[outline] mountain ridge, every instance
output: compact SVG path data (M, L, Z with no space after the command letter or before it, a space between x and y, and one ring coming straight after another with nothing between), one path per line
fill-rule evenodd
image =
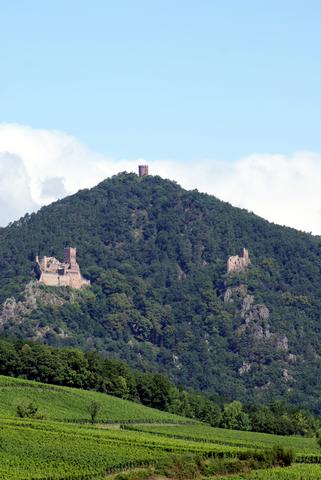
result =
M0 231L0 298L2 302L13 296L19 301L26 284L30 281L36 255L49 255L61 257L64 246L76 246L82 272L92 283L92 289L81 293L76 301L58 306L42 303L19 324L12 321L2 325L2 331L31 339L39 328L50 327L51 333L41 339L47 343L78 345L86 349L96 348L103 353L115 355L144 370L166 371L176 382L228 399L238 398L262 400L285 397L293 403L307 403L318 411L321 407L318 397L321 389L315 379L320 373L321 343L319 339L321 302L321 239L310 234L273 224L243 209L239 209L206 194L184 190L174 182L151 176L140 178L133 174L122 173L102 182L91 190L86 189L43 208L37 213L28 215ZM231 275L226 275L226 263L229 256L234 255L243 247L249 248L251 264L247 270ZM66 339L52 333L54 327L68 333ZM229 288L232 294L228 302L223 300ZM248 309L245 313L244 301Z

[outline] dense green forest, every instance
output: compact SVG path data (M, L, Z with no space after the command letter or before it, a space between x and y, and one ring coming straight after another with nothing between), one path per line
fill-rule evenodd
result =
M0 320L2 332L59 346L78 346L89 352L95 348L104 355L112 355L143 371L166 372L177 384L205 392L214 400L268 402L282 398L293 404L321 411L321 320L321 238L270 223L244 210L238 209L211 196L194 191L186 191L175 183L152 176L140 178L133 174L123 173L103 182L91 190L84 190L29 215L0 230L0 300L14 296L17 302L23 300L25 285L34 277L35 255L52 255L62 259L64 246L76 246L82 273L93 282L91 288L76 294L65 289L43 289L46 294L37 303L37 308L21 308L12 316L2 313ZM239 274L226 276L226 263L228 256L237 254L242 246L250 249L251 267ZM60 303L49 301L51 294L63 298Z
M98 391L124 399L133 401L143 405L208 423L212 426L232 429L247 430L284 435L304 435L311 436L317 434L321 425L320 420L306 411L287 406L283 403L276 401L268 405L259 406L252 404L243 405L237 400L226 404L213 402L209 397L176 386L164 375L139 372L131 368L125 363L115 359L103 357L96 352L84 352L78 349L44 346L46 345L16 339L0 338L0 374L23 378L45 383ZM36 402L32 407L37 409Z

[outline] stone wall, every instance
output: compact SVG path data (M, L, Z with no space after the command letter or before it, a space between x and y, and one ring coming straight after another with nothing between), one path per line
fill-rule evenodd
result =
M90 285L90 281L83 278L80 272L80 268L76 258L76 248L67 247L64 251L64 262L61 262L54 257L50 257L36 258L38 278L38 282L50 286L68 286L71 288L79 289Z
M239 272L243 270L249 266L251 262L249 257L249 253L247 249L243 248L240 253L240 255L232 256L229 257L227 263L227 273Z

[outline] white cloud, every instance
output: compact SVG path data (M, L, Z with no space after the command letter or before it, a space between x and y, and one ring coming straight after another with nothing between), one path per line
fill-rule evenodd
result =
M245 208L269 220L282 225L286 225L316 234L321 235L321 155L309 152L298 152L290 156L276 155L261 155L257 154L246 157L232 163L204 161L190 171L189 175L181 182L188 188L196 187L201 191L216 195L219 198L239 207Z
M43 205L83 188L93 186L103 179L120 171L137 171L137 163L149 163L151 173L175 180L186 188L197 188L201 191L212 194L235 205L248 209L274 222L287 225L317 234L321 234L321 155L315 153L303 152L295 153L291 156L254 154L233 162L228 162L213 160L203 160L188 164L173 161L123 160L116 160L90 150L75 138L62 132L32 129L25 126L9 124L0 124L0 224L5 225L8 221L16 219L28 211L33 211Z
M67 193L65 189L64 182L64 178L62 177L52 177L45 179L42 183L41 192L41 196L42 198L48 200L46 201L54 200L59 198L63 198Z
M33 210L37 207L36 203L33 201L30 189L30 181L23 163L20 157L10 153L0 151L0 225L5 225L13 219L20 217L22 213Z

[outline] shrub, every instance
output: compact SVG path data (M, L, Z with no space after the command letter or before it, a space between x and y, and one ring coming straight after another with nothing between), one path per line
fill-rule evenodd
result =
M199 473L198 462L197 458L193 455L176 455L168 458L168 460L163 463L162 462L157 465L157 470L160 474L164 475L168 478L174 478L178 480L182 480L193 479L199 477Z
M271 450L271 457L272 465L275 466L290 466L292 463L294 459L294 454L292 450L287 448L276 445Z
M248 460L252 459L258 462L263 466L267 467L280 466L290 466L294 459L294 454L292 450L281 446L276 445L271 448L257 450L253 451L249 451L241 452L239 456L240 460Z
M31 402L24 402L26 401L19 403L16 408L16 412L18 417L23 418L40 418L39 414L37 413L38 411L38 407L36 406Z

